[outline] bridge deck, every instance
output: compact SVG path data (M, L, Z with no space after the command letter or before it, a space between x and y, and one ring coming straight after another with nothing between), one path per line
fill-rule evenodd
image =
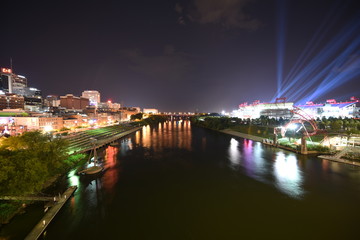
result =
M25 240L31 240L38 239L52 220L70 197L74 193L77 188L77 186L71 186L63 193L54 206L50 208L50 209L44 216L35 226L32 231L28 234Z

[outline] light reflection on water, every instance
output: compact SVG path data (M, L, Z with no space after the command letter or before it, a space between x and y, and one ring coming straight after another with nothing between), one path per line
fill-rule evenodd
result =
M105 189L110 192L113 188L118 180L119 170L115 168L117 161L118 148L116 147L109 146L106 148L106 152L105 159L106 157L106 162L105 166L106 170L102 178L102 184L104 188Z
M266 160L263 155L264 148L261 143L245 139L238 140L231 138L228 149L230 163L230 167L236 170L240 166L243 168L246 175L252 178L265 183L273 185L282 192L293 198L300 198L304 195L302 173L299 167L296 155L292 153L277 152L274 161Z
M149 126L144 126L141 133L140 132L136 133L135 139L137 144L149 149L151 149L155 152L161 152L165 148L174 148L185 149L191 152L192 148L191 144L192 140L191 125L190 121L170 121L163 123L158 124L157 128L152 128L148 125Z
M283 152L278 152L275 160L274 167L274 175L276 178L277 183L277 187L283 192L293 197L298 198L302 197L304 191L302 186L303 180L302 174L299 168L297 161L298 161L295 155L290 154L286 156Z
M229 151L229 155L232 166L237 167L235 166L239 165L241 156L240 152L238 148L239 144L239 142L233 138L231 138L230 143Z
M76 169L73 170L68 173L68 177L69 185L72 186L79 186L79 177L80 176L76 175Z
M257 144L259 143L255 143L251 140L245 139L242 140L243 144L243 148L242 149L244 158L243 165L244 168L247 175L253 178L263 182L266 182L265 175L267 172L265 166L265 161L261 155L262 151L262 147Z

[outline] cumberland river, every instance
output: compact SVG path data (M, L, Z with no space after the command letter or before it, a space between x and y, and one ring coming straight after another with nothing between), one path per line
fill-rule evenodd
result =
M79 188L49 226L43 239L218 239L360 239L360 168L301 155L270 147L245 139L232 137L221 133L191 126L188 121L170 122L154 127L145 127L141 130L118 141L120 146L103 148L106 170L99 178L77 177L73 171L52 191L65 190L68 185L78 185ZM1 230L1 236L11 236L10 239L23 239L41 217L43 209L40 203L28 208L28 213L17 217Z

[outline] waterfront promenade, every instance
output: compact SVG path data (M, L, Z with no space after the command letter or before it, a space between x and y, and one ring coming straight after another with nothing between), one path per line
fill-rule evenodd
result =
M240 137L243 138L248 139L259 142L263 142L263 141L265 138L260 137L248 134L243 133L228 129L224 129L226 130L219 130L220 132L234 136Z

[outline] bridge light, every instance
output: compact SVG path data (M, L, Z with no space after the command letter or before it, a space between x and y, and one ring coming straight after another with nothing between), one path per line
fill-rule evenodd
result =
M293 123L291 124L286 127L286 129L295 130L297 127L297 125Z

